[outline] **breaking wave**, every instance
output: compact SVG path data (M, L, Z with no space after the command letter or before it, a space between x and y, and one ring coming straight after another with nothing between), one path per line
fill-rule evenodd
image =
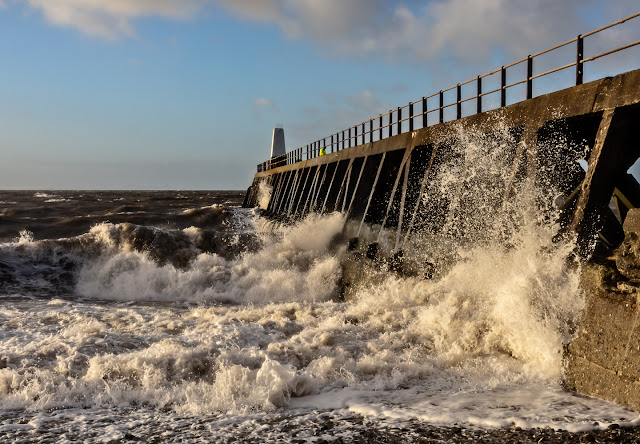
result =
M50 240L35 240L26 232L18 240L0 245L0 282L3 297L13 303L0 305L0 343L0 398L4 407L37 411L60 408L149 408L183 414L243 414L325 408L381 417L412 418L448 425L546 427L574 430L632 420L636 415L606 403L572 395L562 390L563 348L572 336L584 303L579 286L580 267L573 258L575 242L568 236L558 236L561 227L540 202L553 202L525 180L513 183L516 203L495 202L508 179L496 149L511 154L514 148L507 134L487 141L465 140L452 148L453 155L439 165L420 214L421 221L439 218L438 231L422 227L402 244L411 273L398 273L385 260L362 262L347 299L341 302L341 281L355 252L348 250L345 235L350 225L340 213L310 216L292 225L276 225L247 210L235 209L216 222L221 231L198 228L167 229L129 223L99 223L80 236ZM394 232L380 235L382 256L393 254ZM211 216L209 210L186 210L188 217ZM452 183L454 173L464 181Z

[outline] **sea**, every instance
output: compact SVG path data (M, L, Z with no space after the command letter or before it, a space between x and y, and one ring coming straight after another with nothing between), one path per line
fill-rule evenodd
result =
M578 439L586 434L618 429L637 434L638 414L614 404L573 393L563 388L563 350L572 338L585 301L579 286L580 267L571 261L571 240L557 242L554 223L534 215L535 223L511 231L509 245L488 241L459 245L447 266L434 276L402 275L380 268L372 279L364 278L348 299L341 298L340 283L347 244L340 240L346 222L343 213L311 215L295 223L276 223L265 218L260 208L242 208L243 191L71 191L0 191L0 442L181 442L501 442Z

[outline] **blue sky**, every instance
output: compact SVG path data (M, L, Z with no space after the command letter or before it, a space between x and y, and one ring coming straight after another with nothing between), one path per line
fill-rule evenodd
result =
M272 127L283 122L288 150L292 149L427 95L638 11L636 0L442 0L420 1L346 0L0 0L0 189L242 189L248 187L256 165L268 157ZM638 40L639 18L587 44L587 50ZM587 69L587 80L609 73L639 67L640 53L636 52ZM541 93L546 85L535 86Z

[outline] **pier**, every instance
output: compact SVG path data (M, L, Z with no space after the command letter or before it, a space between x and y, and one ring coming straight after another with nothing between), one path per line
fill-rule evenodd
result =
M553 188L561 198L555 205L562 234L577 236L580 255L597 243L596 251L584 267L583 282L587 303L575 340L567 349L565 384L571 389L610 400L640 411L640 289L637 277L621 264L640 250L640 184L627 172L640 157L640 68L584 83L584 71L590 62L638 46L640 42L632 42L586 58L583 52L590 36L639 17L639 13L462 83L458 84L259 164L252 184L246 194L244 206L255 207L262 203L264 216L287 223L314 213L342 212L348 221L348 237L361 239L368 253L396 259L409 249L416 232L436 232L450 203L430 197L430 182L441 166L447 164L462 134L481 134L497 140L507 134L510 142L500 165L508 165L497 192L496 211L521 198L518 194L526 180L540 188ZM561 70L575 70L575 86L534 97L534 81ZM537 57L573 44L576 58L546 72L533 74ZM508 104L508 91L519 86L524 88L523 101ZM507 84L508 71L519 65L526 73L525 77ZM499 97L500 106L486 111L489 94ZM499 76L499 87L487 90L487 78ZM261 191L265 186L271 191L267 202L261 202ZM446 119L451 110L455 110L455 118ZM463 187L462 172L460 182L453 187Z

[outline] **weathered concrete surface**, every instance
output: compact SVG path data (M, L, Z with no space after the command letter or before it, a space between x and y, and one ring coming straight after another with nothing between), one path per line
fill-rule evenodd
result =
M615 267L612 261L602 264L586 264L582 276L582 286L586 294L586 305L576 338L567 349L567 364L565 381L568 388L589 395L618 403L640 412L640 311L638 307L640 300L640 287L637 279L640 266L638 253L640 245L638 234L640 230L640 209L630 210L624 225L626 237L616 254L616 263L621 265L621 270Z
M616 256L616 266L620 273L628 279L635 281L640 281L640 211L635 209L628 212L625 219L623 228L625 233L625 238L618 250Z

